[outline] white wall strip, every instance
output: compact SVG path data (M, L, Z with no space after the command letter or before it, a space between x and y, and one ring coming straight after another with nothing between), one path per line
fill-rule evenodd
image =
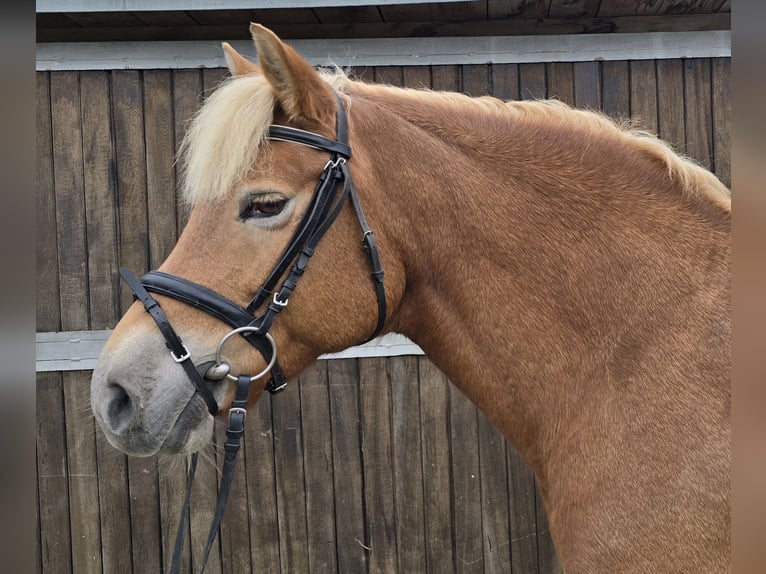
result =
M372 2L368 0L36 0L36 13L101 12L160 11L244 10L272 9L338 7L359 6L458 2L464 0L376 0Z
M56 371L94 370L99 354L111 333L110 329L89 331L47 332L36 334L36 372ZM388 334L363 345L347 349L338 353L322 355L319 359L332 359L398 356L405 355L424 355L422 349L404 336L397 334Z
M731 31L709 31L565 35L418 38L296 40L288 42L314 65L361 66L565 62L605 60L626 60L719 57L731 57ZM41 71L76 70L218 68L226 66L219 41L153 42L43 43L38 43L36 70ZM242 53L255 59L255 49L250 41L230 42Z

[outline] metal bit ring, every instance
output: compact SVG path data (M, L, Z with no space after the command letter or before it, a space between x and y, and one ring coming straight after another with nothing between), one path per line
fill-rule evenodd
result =
M259 331L258 327L250 326L244 326L232 330L221 339L216 350L215 359L217 365L222 364L221 352L226 342L232 337L237 334L246 333L254 333ZM263 377L270 372L276 362L277 356L277 347L274 339L269 333L265 333L265 337L272 347L272 357L264 370L257 374L250 377L250 381L253 382ZM227 372L226 378L236 382L239 378Z

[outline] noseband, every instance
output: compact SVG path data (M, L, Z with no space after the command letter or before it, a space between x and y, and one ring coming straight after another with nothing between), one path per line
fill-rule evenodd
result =
M128 269L120 268L120 274L159 327L174 361L181 365L213 416L218 415L218 405L206 382L227 378L236 382L235 396L228 414L224 463L216 510L203 555L199 572L203 572L225 508L234 474L234 465L243 432L250 384L271 373L264 389L273 394L284 389L287 383L277 360L276 342L268 332L276 318L285 308L319 242L329 229L350 197L362 232L362 245L369 261L378 307L378 322L368 341L380 334L386 319L386 303L384 277L375 237L366 220L348 166L352 151L348 144L348 123L341 99L335 94L337 105L337 140L333 141L318 134L284 126L272 125L268 131L268 139L299 144L331 153L331 157L325 166L308 207L280 258L248 305L243 307L212 290L177 276L159 271L151 271L138 280ZM175 331L159 304L150 293L156 293L173 298L212 315L233 328L218 344L214 364L195 365L187 348ZM231 375L230 366L222 360L222 350L226 342L239 334L260 352L267 364L265 369L253 376L245 374ZM187 480L187 491L175 544L171 573L178 572L192 484L198 456L193 453Z

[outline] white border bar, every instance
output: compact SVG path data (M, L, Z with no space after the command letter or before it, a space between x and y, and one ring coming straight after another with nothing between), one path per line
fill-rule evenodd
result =
M608 60L627 60L720 57L731 57L731 31L709 31L525 36L339 39L289 41L312 65L363 66L566 62ZM78 70L220 68L226 66L220 43L212 41L164 42L37 43L36 70L41 71ZM254 54L254 47L250 41L236 41L231 43L243 54Z
M36 372L83 370L94 370L100 352L111 334L112 330L96 330L90 331L46 332L36 334ZM405 355L424 355L423 350L404 336L397 334L387 334L368 343L347 349L338 353L322 355L319 359L333 359L400 356Z
M180 11L243 10L335 7L432 3L450 3L464 0L377 0L373 3L369 0L36 0L36 13L113 12L150 11Z

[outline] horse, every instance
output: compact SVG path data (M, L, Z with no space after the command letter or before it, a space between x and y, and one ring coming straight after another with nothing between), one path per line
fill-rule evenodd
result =
M537 477L557 554L565 572L722 572L730 570L730 192L713 174L676 152L656 136L556 101L514 101L364 83L338 70L317 70L266 27L250 24L259 62L252 62L223 43L230 76L202 105L180 147L184 197L191 207L189 222L155 278L171 277L244 308L270 272L282 281L294 268L280 263L328 169L342 169L355 194L368 230L345 198L330 201L332 214L289 296L264 301L281 312L270 319L268 341L258 327L237 331L195 303L197 294L183 299L155 289L155 301L184 342L180 350L167 353L165 337L139 301L129 308L106 343L91 381L93 414L113 446L133 456L196 452L211 441L215 413L251 407L265 391L260 383L239 389L247 374L266 372L276 357L284 380L296 377L322 353L336 352L367 340L375 331L401 333L412 339L520 453ZM362 232L376 241L379 270L360 240ZM195 370L204 374L204 393L189 380Z

